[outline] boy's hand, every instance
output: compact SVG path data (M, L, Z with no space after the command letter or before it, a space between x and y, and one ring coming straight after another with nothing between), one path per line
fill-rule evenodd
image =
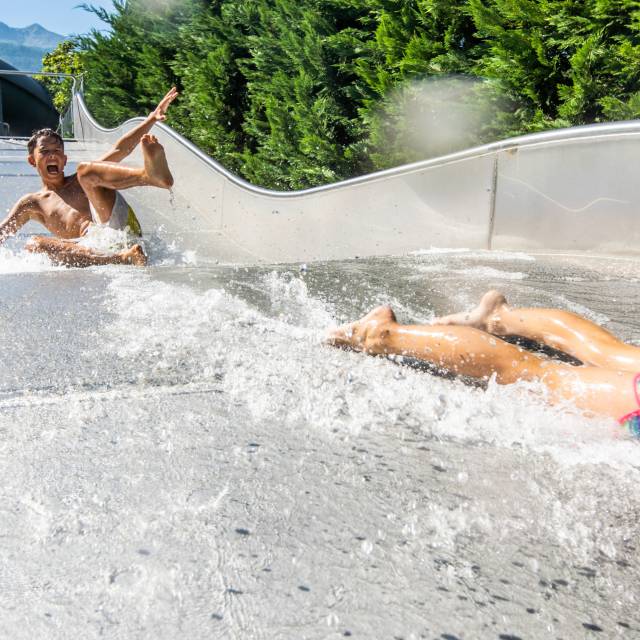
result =
M165 120L167 111L169 106L173 101L179 95L176 87L172 87L163 98L159 103L156 108L150 115L156 122Z
M177 87L172 87L145 120L126 133L115 143L114 147L100 158L101 161L119 162L126 158L140 142L141 138L151 130L156 123L165 120L168 108L178 95Z

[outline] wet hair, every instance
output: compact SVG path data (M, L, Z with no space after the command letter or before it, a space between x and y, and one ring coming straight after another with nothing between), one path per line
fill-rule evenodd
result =
M57 140L62 146L64 149L64 143L63 139L57 132L50 128L44 128L34 132L27 144L28 151L29 155L33 155L36 146L38 142L41 138L46 138L51 137Z

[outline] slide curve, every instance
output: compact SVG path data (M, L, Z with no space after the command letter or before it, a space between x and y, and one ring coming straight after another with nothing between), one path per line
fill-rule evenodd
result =
M578 127L519 137L321 187L293 192L277 192L259 188L232 174L170 128L160 123L154 130L164 146L176 180L173 195L157 189L132 189L127 194L145 230L158 229L182 249L195 251L199 260L239 263L275 263L396 254L432 247L520 250L538 252L583 252L611 254L637 254L640 246L640 183L636 176L636 160L640 146L640 121ZM90 114L79 91L73 99L74 132L84 159L111 144L141 119L131 119L112 131L101 127ZM141 163L140 155L132 155L130 162Z

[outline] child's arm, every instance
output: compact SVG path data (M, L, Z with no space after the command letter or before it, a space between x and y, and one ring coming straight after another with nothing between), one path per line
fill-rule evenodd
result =
M139 143L142 137L151 130L155 123L166 119L166 113L169 106L178 95L177 89L174 86L164 97L159 103L155 110L141 123L118 140L112 149L99 159L103 161L119 162L128 156L135 148Z
M0 245L10 236L14 234L31 219L31 214L36 209L32 195L27 195L20 198L12 208L8 215L0 224Z

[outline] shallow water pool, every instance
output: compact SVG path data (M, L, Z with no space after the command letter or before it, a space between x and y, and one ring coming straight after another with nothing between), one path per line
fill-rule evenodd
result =
M632 342L640 337L635 301L640 293L640 266L633 260L428 249L406 257L250 268L204 264L167 250L149 269L114 267L79 270L54 269L41 257L22 254L11 244L0 252L1 303L0 368L0 636L15 638L445 638L633 637L638 635L640 474L638 443L625 437L612 421L587 419L569 408L547 408L526 385L480 389L385 360L327 348L321 341L326 326L358 317L375 304L391 303L402 321L422 321L473 305L487 288L501 288L512 304L556 306L584 314Z

